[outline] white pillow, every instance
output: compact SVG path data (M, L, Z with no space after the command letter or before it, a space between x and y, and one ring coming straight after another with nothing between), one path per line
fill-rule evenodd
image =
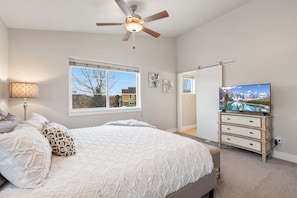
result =
M24 125L15 129L12 133L0 134L0 173L9 181L16 186L22 188L34 188L42 186L49 171L51 160L51 148L46 138L35 128L28 125Z
M36 113L32 113L32 117L28 120L24 122L27 123L28 123L39 130L40 131L42 130L44 125L49 122L46 118Z
M156 127L146 122L140 121L133 119L129 119L125 120L121 120L108 122L103 125L109 125L124 126L128 126L143 127L147 127L156 128Z

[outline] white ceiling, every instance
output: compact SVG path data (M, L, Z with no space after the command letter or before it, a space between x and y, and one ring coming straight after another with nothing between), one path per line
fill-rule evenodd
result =
M120 23L125 21L125 16L114 0L0 0L0 16L6 25L10 28L46 30L60 31L83 32L111 34L124 34L125 30L123 26L96 27L95 22L118 22ZM175 37L207 22L219 16L224 14L237 7L251 0L126 0L128 5L135 4L138 6L136 13L142 16L143 18L167 9L170 17L159 20L150 22L145 24L146 27L160 33L164 37Z

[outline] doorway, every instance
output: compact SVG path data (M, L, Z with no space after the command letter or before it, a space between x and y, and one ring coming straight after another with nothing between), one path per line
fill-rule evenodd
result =
M222 65L217 65L214 67L208 67L204 69L198 69L191 72L195 72L195 89L196 107L192 109L196 112L196 121L195 123L196 127L196 136L204 139L209 140L216 142L218 141L218 123L219 99L218 95L219 91L219 87L222 86ZM177 74L178 82L178 99L177 97L178 105L178 113L177 117L178 131L182 131L185 130L185 123L183 111L185 107L183 103L183 76L189 72Z
M182 103L182 128L181 132L182 132L188 135L197 136L196 123L196 71L192 71L188 72L182 73L182 99L181 97Z

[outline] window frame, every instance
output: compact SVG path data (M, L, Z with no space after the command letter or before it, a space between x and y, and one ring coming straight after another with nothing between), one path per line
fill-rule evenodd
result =
M141 98L141 88L140 71L140 67L136 66L131 66L127 65L110 63L84 59L70 57L69 60L69 97L69 105L68 116L72 116L91 115L102 114L125 113L132 112L137 112L142 111ZM72 67L96 68L108 71L118 71L136 73L136 93L135 95L137 100L135 107L109 107L109 98L108 87L106 90L106 107L87 108L79 109L73 109L72 90ZM107 80L107 86L109 84ZM108 74L107 77L108 79Z

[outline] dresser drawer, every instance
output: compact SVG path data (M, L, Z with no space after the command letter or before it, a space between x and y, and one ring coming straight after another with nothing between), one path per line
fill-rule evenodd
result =
M221 115L221 122L237 124L250 126L257 127L261 127L261 118L253 117L238 116L226 115Z
M224 125L221 125L221 132L223 132L235 134L244 136L258 139L261 139L261 130L255 129L251 129L242 127L227 125L222 124Z
M262 143L251 140L241 138L237 137L230 136L226 135L222 135L222 143L224 143L228 144L228 143L239 146L243 148L252 149L261 152L261 144Z

